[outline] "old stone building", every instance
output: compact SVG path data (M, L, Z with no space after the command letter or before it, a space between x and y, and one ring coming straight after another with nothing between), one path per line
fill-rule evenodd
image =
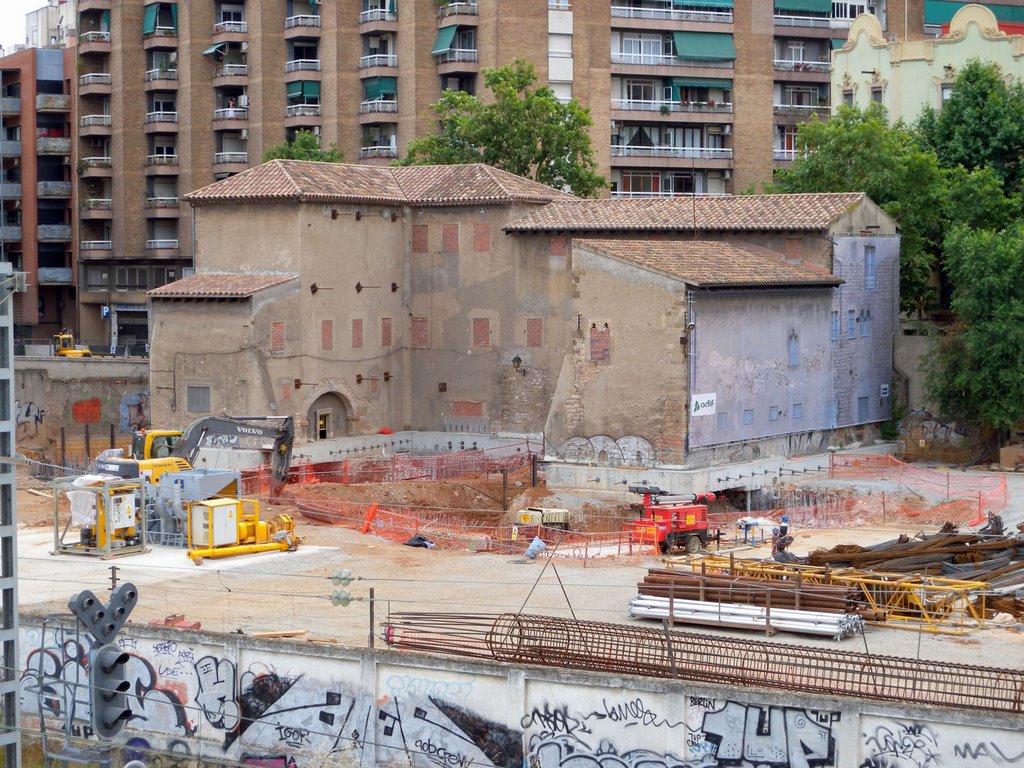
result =
M569 455L676 463L709 461L738 445L778 451L830 438L835 427L864 425L887 418L892 336L898 299L898 239L893 221L861 194L645 200L581 200L483 165L391 168L274 161L199 190L188 197L194 208L197 274L149 292L153 319L151 384L153 423L181 425L207 412L293 414L311 439L402 428L546 433L552 447ZM602 439L617 447L600 456Z

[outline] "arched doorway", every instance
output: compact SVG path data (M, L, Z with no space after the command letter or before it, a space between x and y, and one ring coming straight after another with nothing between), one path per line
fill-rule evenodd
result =
M311 405L307 413L307 438L314 440L322 440L345 436L348 432L348 416L350 409L345 398L335 392L328 392L318 397Z

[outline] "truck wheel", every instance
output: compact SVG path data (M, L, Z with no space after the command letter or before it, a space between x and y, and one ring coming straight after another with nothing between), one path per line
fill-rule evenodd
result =
M685 551L689 554L694 554L700 551L701 547L701 543L698 537L694 536L690 536L686 541Z
M661 553L666 554L669 550L670 544L667 540L663 540L658 543L658 548Z

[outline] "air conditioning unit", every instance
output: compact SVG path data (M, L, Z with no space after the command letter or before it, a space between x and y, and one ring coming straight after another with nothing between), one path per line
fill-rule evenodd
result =
M248 106L248 99L247 94L241 94L238 98L238 106L243 108Z
M313 134L319 136L321 130L320 126L313 126L312 130Z
M71 157L69 156L64 156L63 159L63 164L66 165L70 165L71 161Z
M731 131L732 127L731 124L725 124L722 130L722 134L727 136L731 135Z
M248 42L241 42L240 45L240 49L242 53L247 52L248 48Z
M169 53L168 61L171 65L177 63L178 55L176 51L174 51Z
M725 169L722 174L723 178L723 179L728 180L731 178L732 173L730 169Z
M247 140L248 136L248 129L241 129L239 133L240 139L245 140Z

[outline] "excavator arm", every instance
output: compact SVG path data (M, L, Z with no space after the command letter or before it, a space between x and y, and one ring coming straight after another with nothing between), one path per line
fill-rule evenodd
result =
M272 440L271 459L272 474L277 488L285 482L290 467L292 447L294 438L294 424L291 416L241 416L221 417L211 416L196 420L184 430L181 437L174 447L171 456L182 458L194 467L200 448L264 448L268 441ZM252 422L278 422L272 425Z

